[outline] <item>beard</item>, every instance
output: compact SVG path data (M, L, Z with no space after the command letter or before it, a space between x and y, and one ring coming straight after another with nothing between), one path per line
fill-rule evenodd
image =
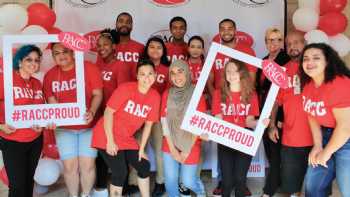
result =
M131 33L131 29L124 27L120 27L122 28L116 29L119 34L119 35L124 36L129 36ZM123 30L125 31L120 31Z

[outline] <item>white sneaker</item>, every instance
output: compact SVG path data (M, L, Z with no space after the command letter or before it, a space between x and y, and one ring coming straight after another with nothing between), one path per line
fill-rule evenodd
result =
M91 197L108 197L108 190L107 189L101 190L98 191L98 190L93 189Z

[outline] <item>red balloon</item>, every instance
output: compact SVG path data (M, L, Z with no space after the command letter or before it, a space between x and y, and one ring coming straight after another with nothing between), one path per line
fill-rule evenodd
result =
M3 167L0 172L0 179L7 187L9 184L8 178L5 167Z
M344 14L337 12L330 12L332 13L328 13L320 17L318 28L319 29L323 31L329 36L333 36L339 33L341 33L345 31L347 26L347 18Z
M47 29L48 34L58 34L62 32L62 30L56 27L52 27L49 29Z
M323 15L329 12L340 12L346 7L347 1L348 0L320 0L320 15Z
M56 20L56 16L55 12L50 9L46 4L42 3L33 3L29 5L27 9L28 15L28 25L38 25L43 27L46 29L50 29L55 24Z

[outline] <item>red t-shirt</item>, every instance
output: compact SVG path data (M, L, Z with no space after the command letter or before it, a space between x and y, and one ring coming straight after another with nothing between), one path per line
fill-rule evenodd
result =
M298 74L298 62L290 61L285 66L287 70L286 71L288 77L289 85L287 89L280 89L277 99L279 105L283 105L284 117L282 137L282 144L287 146L296 147L313 146L313 140L311 130L310 130L307 118L307 114L304 112L302 104L302 98L300 88L300 78Z
M215 90L214 93L212 103L212 114L215 115L222 114L223 116L223 120L224 120L237 125L241 127L246 127L246 123L245 122L246 118L248 115L257 116L259 115L259 111L258 98L256 93L254 91L254 93L251 98L249 104L243 104L240 97L241 97L239 92L231 92L232 101L231 102L229 98L226 98L226 103L222 103L221 100L221 90Z
M115 89L122 83L127 82L131 80L131 77L128 69L124 62L123 62L116 60L108 64L104 63L97 65L100 67L102 79L103 81L103 91L104 95L103 100L103 106L106 106L105 105Z
M152 88L156 89L160 95L165 91L168 86L169 88L169 67L166 66L162 64L159 65L155 67L156 69L157 75L156 80L152 86Z
M76 77L75 68L67 71L62 71L58 65L56 65L45 74L44 79L44 91L46 98L54 96L59 103L71 103L77 101L76 90ZM99 68L95 64L85 61L84 64L85 91L86 107L87 111L90 107L92 96L92 91L95 89L103 89L103 84ZM76 130L90 128L93 126L94 122L93 120L90 124L86 125L64 126L63 128Z
M185 164L198 164L200 159L201 147L201 142L200 138L197 138L192 148L190 153L185 161ZM161 117L166 117L167 113L167 101L169 93L167 89L163 94L162 96L161 109ZM201 97L200 101L197 107L197 110L203 112L205 112L207 108L206 105L206 103L204 97ZM170 151L169 146L165 137L163 137L162 150L163 152L170 153Z
M304 110L309 115L315 118L319 125L332 128L336 128L336 121L332 111L333 108L345 108L350 107L350 96L349 92L350 82L350 78L337 76L332 82L327 83L323 83L320 87L316 87L313 81L312 81L305 86L302 93L303 99L303 104Z
M157 122L159 120L160 96L156 90L151 89L145 94L140 93L138 90L138 86L137 82L129 82L120 85L113 93L106 105L116 111L113 115L113 132L114 140L119 150L136 150L140 148L134 136L137 130L147 121ZM104 129L104 120L102 117L93 129L92 146L93 147L101 149L106 149L107 140Z
M192 83L195 84L196 84L200 76L200 74L202 70L203 66L203 62L201 61L197 63L191 63L189 60L188 63L191 73Z
M171 43L173 42L168 42L164 45L166 45L167 51L167 56L170 62L172 62L178 59L180 59L185 60L187 56L188 53L187 50L188 47L186 43L179 44Z
M221 85L223 82L223 71L226 64L230 59L231 58L221 53L218 53L216 56L214 63L214 64L211 71L214 75L214 85L215 89L220 89ZM251 48L241 44L237 44L235 48L234 49L248 54L252 56L256 56L256 55L253 49L251 49ZM254 66L249 64L246 64L249 71L250 72L254 72L254 74L257 70L257 67Z
M129 42L125 43L120 43L116 45L116 58L120 61L124 62L129 66L131 74L131 78L134 80L136 80L136 70L137 64L144 50L144 45L134 40L130 40Z
M28 81L24 81L24 79L17 72L13 72L13 91L14 105L21 105L40 104L44 104L45 100L43 95L41 82L37 79L32 77ZM30 142L34 140L42 134L37 132L36 132L30 128L25 128L23 129L16 129L15 132L8 135L1 131L0 132L0 136L8 140L20 142ZM5 117L4 94L4 85L3 72L0 75L0 122L1 124L5 123Z

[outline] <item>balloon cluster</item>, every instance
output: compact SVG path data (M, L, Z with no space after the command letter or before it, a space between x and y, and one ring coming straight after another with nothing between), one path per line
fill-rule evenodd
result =
M21 5L15 4L6 4L0 7L0 52L2 57L2 35L9 34L28 34L26 35L35 34L55 34L61 32L57 27L53 27L56 21L56 15L54 11L49 8L46 4L42 3L32 3L25 10ZM47 44L37 44L42 50L46 49Z
M350 39L343 34L346 29L348 23L348 19L342 12L347 4L347 0L299 0L298 3L299 8L298 8L293 15L293 23L296 29L301 31L306 32L305 38L308 43L316 43L321 42L326 43L332 46L338 53L342 57L346 55L350 52Z

